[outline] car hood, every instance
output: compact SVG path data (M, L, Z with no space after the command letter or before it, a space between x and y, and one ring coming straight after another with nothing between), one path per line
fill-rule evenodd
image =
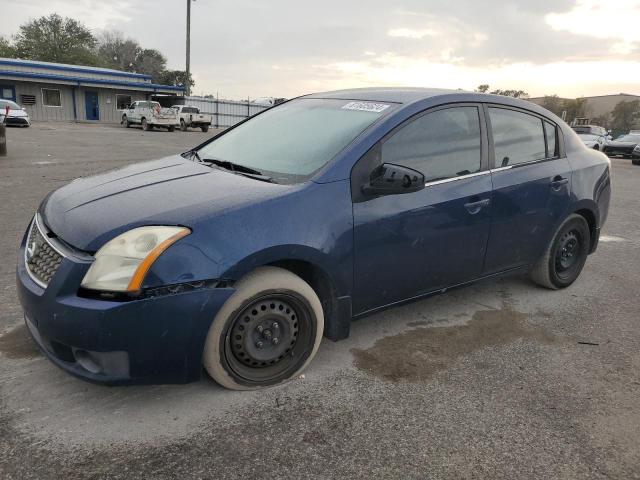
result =
M27 117L28 115L28 113L24 110L11 110L10 109L8 117Z
M100 248L105 242L129 229L144 225L181 225L192 227L201 219L223 214L243 206L260 202L286 193L296 187L263 182L190 161L177 155L154 161L141 163L93 176L77 179L53 192L43 202L39 211L46 225L61 239L72 246L81 250L92 252Z

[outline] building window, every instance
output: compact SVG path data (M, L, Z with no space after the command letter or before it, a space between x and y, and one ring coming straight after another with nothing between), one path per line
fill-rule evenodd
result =
M4 99L13 100L15 99L15 91L13 86L0 86L0 98Z
M60 90L56 89L47 89L43 88L42 91L43 105L50 107L61 107L61 97Z
M117 94L116 97L116 108L119 110L127 109L132 102L132 99L130 95Z

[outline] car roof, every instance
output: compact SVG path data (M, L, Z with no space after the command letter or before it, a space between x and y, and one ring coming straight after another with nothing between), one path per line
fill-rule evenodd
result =
M371 88L360 88L314 93L305 97L308 98L324 98L350 100L371 101L387 102L407 104L412 103L432 97L444 95L467 93L473 93L460 90L410 87L375 87Z

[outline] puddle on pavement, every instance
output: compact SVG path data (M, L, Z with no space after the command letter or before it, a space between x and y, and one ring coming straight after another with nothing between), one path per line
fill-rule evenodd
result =
M25 325L21 325L6 333L0 336L0 352L4 357L14 359L20 359L33 358L39 356L40 354L39 350L30 336Z
M459 358L486 347L504 345L520 339L530 340L545 344L553 343L556 338L541 328L527 323L527 315L507 307L501 309L477 311L467 324L444 327L435 326L415 328L397 335L381 338L370 349L352 349L355 367L391 382L426 382L436 373L446 369Z

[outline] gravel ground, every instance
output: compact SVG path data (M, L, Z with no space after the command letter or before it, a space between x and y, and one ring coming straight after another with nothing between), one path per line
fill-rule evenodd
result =
M613 159L613 196L610 216L598 252L590 257L580 279L567 291L548 292L519 277L485 282L381 313L354 323L350 339L336 343L325 341L305 377L262 392L229 392L206 380L184 386L105 387L84 383L60 371L39 354L24 330L14 284L15 255L21 236L40 200L50 191L77 177L184 150L211 136L200 132L150 132L97 125L37 124L30 129L8 129L9 156L0 160L0 216L4 228L0 244L0 345L0 478L16 479L81 478L537 478L640 478L640 333L638 328L640 255L639 169L626 160Z

